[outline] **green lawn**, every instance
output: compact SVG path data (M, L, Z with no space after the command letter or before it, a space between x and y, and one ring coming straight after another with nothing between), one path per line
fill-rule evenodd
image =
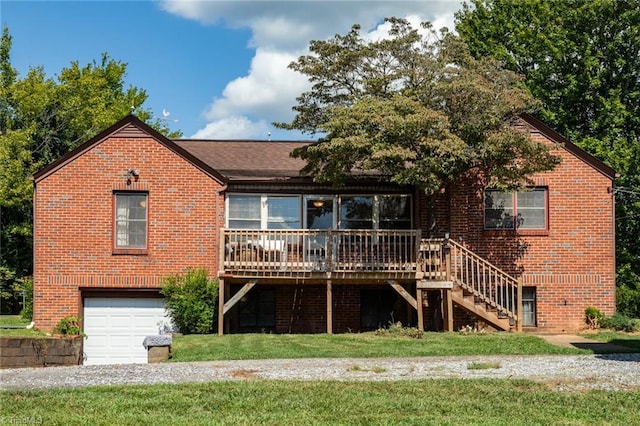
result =
M0 328L0 336L41 336L46 334L37 330L29 329L8 329ZM31 322L23 319L20 315L0 315L0 325L8 325L12 326L19 325L27 325Z
M3 409L1 419L15 425L22 419L30 419L37 424L58 425L122 425L227 424L231 425L284 424L388 424L432 424L436 425L457 424L511 425L550 424L592 425L601 424L637 424L640 404L640 393L603 391L579 392L557 392L547 389L545 385L523 380L451 380L397 381L393 382L277 381L256 380L199 384L139 386L119 386L41 391L0 392Z
M421 339L402 337L376 336L373 332L359 334L340 334L332 335L324 334L302 335L251 334L217 335L187 335L174 338L172 348L174 362L243 359L255 359L341 357L395 357L460 355L509 354L586 354L592 352L585 350L558 347L550 344L538 337L524 334L502 333L473 334L447 333L425 333Z

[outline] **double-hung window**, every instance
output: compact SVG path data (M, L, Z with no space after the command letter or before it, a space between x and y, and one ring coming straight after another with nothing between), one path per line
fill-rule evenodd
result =
M114 245L115 249L133 249L138 250L147 248L147 226L148 208L147 210L148 197L148 193L132 192L116 192L114 195L114 214L114 235L115 233Z
M548 229L547 219L548 215L547 198L547 189L542 187L536 187L514 192L507 192L491 189L486 189L484 195L484 217L485 229L492 230L506 229L541 230Z

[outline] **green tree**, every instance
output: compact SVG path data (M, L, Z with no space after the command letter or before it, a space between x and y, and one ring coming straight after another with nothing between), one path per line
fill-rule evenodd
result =
M640 208L640 58L640 8L637 0L517 0L470 0L456 16L456 29L467 44L474 57L492 56L504 63L507 68L524 76L526 87L542 104L541 117L561 133L615 169L620 175L616 182L617 272L617 284L629 290L640 292ZM640 316L640 304L630 311L628 300L640 300L626 290L618 292L625 302L617 305L629 314Z
M147 97L146 92L133 86L125 87L126 65L103 54L99 62L93 61L82 68L76 61L61 71L55 79L48 77L42 67L32 68L22 79L11 64L10 55L12 40L8 28L4 26L0 43L0 267L7 272L0 274L1 312L16 312L19 308L19 297L13 296L15 287L32 273L32 227L33 223L32 210L33 187L31 177L35 171L62 156L119 119L132 112L169 137L178 137L180 133L170 131L164 122L158 119L152 121L152 114L142 106Z
M429 23L423 23L421 32L403 19L389 18L390 32L385 39L369 41L362 37L357 24L349 32L326 41L311 41L310 54L301 57L289 67L310 77L313 89L300 95L294 109L297 114L291 123L277 123L280 127L324 134L320 142L295 151L294 155L308 161L304 171L319 181L339 183L353 173L381 172L397 183L415 185L430 193L447 185L471 169L481 170L489 184L506 187L522 185L532 173L554 168L558 161L543 144L537 143L513 126L518 114L536 108L536 101L520 87L521 81L516 73L505 70L492 58L473 58L462 41L446 31L435 32Z

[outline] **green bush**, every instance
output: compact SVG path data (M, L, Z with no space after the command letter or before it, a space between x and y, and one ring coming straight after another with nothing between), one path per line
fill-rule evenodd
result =
M161 293L165 296L164 304L175 325L181 333L190 334L206 334L212 331L217 318L217 303L218 285L217 280L209 280L207 269L201 268L188 269L184 275L169 276L164 278Z
M72 336L81 336L86 337L82 330L81 321L83 320L79 317L71 316L67 316L60 320L54 329L53 333L58 334Z
M616 303L617 311L630 317L640 318L640 289L635 289L625 286L621 286L616 288Z
M599 327L601 322L604 317L604 313L603 315L598 308L592 306L588 306L590 307L585 308L585 320L588 325L590 329L595 329Z
M640 319L635 319L621 313L617 313L612 316L607 317L603 318L600 322L601 327L615 330L619 331L632 332L640 330Z

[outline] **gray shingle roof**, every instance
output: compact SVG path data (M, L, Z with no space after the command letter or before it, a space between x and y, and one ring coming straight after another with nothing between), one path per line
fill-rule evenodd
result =
M311 141L267 141L245 140L192 140L186 139L173 141L180 147L184 149L230 180L265 180L298 177L302 168L306 163L302 160L293 158L289 155L295 148L310 145Z

